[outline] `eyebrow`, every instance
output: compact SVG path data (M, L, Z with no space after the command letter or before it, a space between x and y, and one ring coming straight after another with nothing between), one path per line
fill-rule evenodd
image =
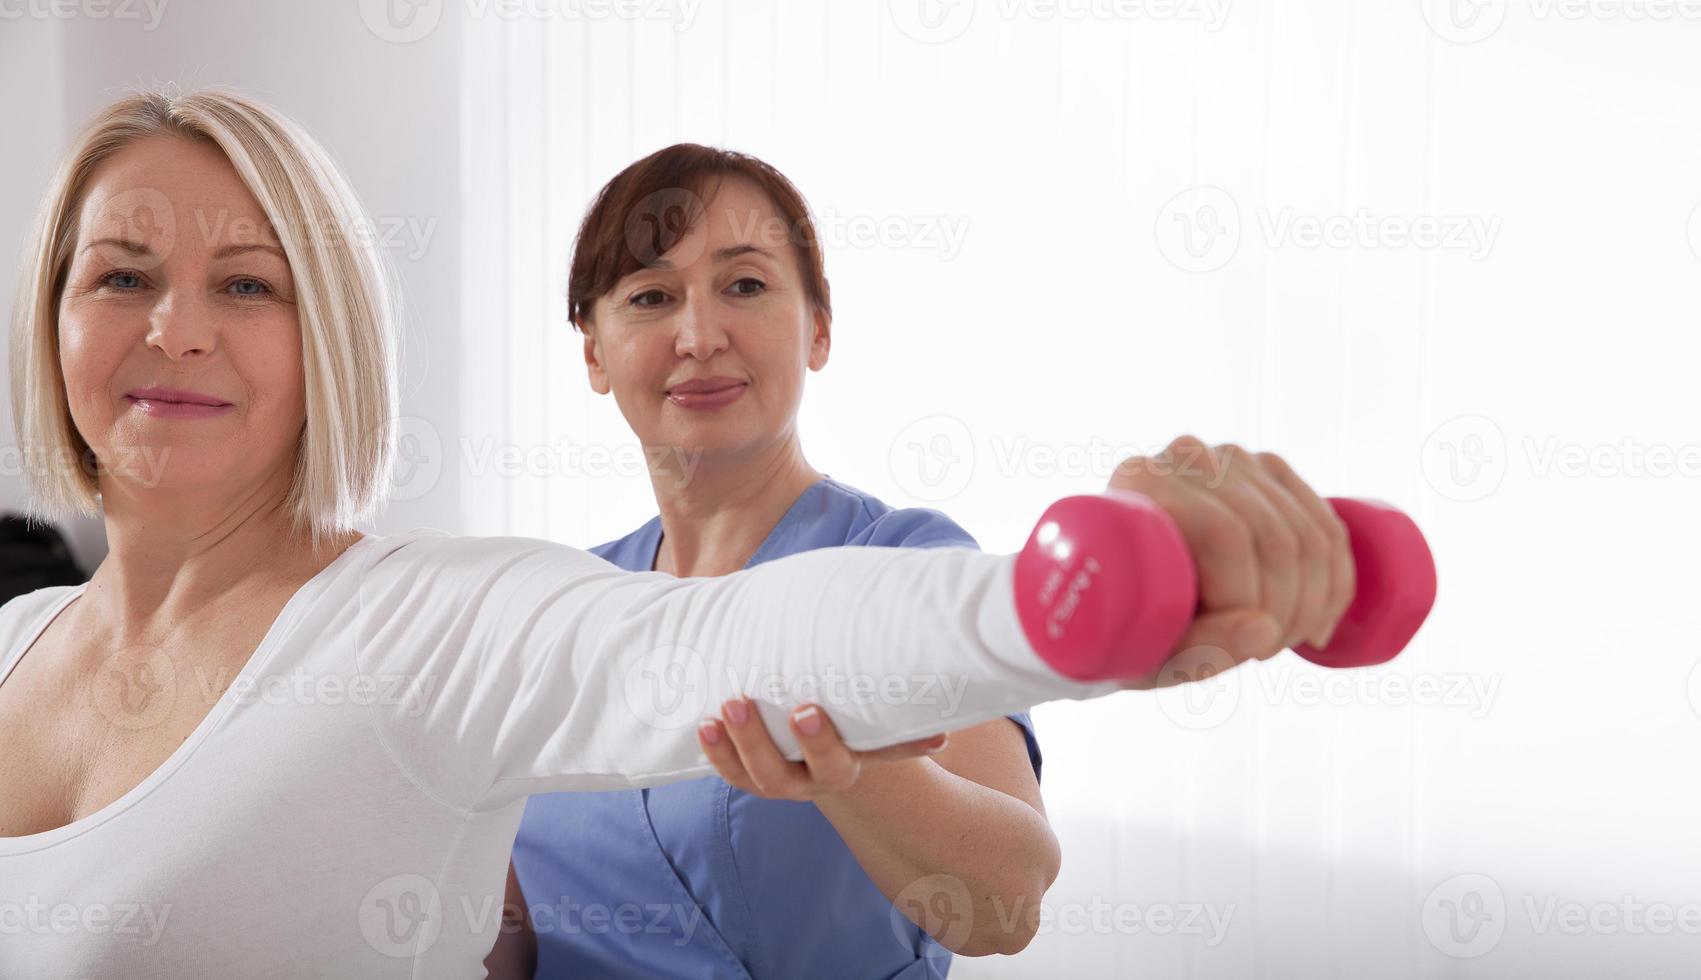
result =
M714 251L710 256L712 261L717 263L726 261L743 255L752 253L759 254L770 259L774 258L773 252L753 244L741 244L721 248ZM672 270L675 266L667 259L658 259L648 265L651 270Z
M269 252L286 261L287 257L280 248L267 244L232 244L219 249L213 257L216 261L255 251L264 251ZM115 246L133 255L142 256L152 255L152 250L147 244L114 238L103 238L89 242L81 251L87 251L101 245Z
M264 251L271 252L279 258L287 261L285 254L280 248L267 244L250 244L246 245L229 245L218 250L214 255L214 259L223 259L254 251Z
M81 251L88 251L98 246L105 245L115 246L133 255L151 255L151 248L145 244L117 238L103 238L92 241L85 245Z

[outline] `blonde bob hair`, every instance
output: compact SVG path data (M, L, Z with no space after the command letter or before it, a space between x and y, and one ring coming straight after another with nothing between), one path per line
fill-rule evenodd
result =
M48 187L35 222L14 307L11 340L11 395L19 444L34 495L33 508L46 517L99 513L98 469L115 463L98 459L73 424L59 359L58 306L76 241L79 211L92 174L102 162L134 142L161 137L208 141L219 148L262 208L287 258L295 284L305 385L305 415L288 502L294 524L317 539L348 529L382 502L389 478L396 407L395 291L357 198L322 148L287 117L264 104L224 91L197 91L183 94L143 93L122 98L98 114L71 146Z

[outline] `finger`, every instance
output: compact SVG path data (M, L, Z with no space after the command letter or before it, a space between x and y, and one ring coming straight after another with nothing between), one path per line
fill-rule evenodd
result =
M729 784L746 792L756 794L756 789L745 769L720 720L711 718L701 722L698 731L699 742L705 755L714 766L719 776Z
M1273 636L1276 628L1275 621L1263 612L1242 610L1234 614L1212 614L1197 621L1175 654L1154 674L1127 682L1122 686L1136 690L1147 690L1209 680L1238 666L1248 660L1255 659L1254 651L1262 648L1255 645L1237 649L1235 637L1242 622L1249 618L1263 623Z
M1311 637L1327 625L1324 621L1331 576L1328 534L1316 510L1302 504L1291 480L1297 480L1283 459L1272 453L1251 453L1254 467L1248 472L1271 509L1278 514L1294 544L1293 605L1285 619L1284 646L1293 646ZM1310 496L1309 489L1300 484L1297 489Z
M818 705L802 705L791 713L790 724L804 752L804 762L817 792L839 792L851 786L860 774L860 763L856 755L844 744L835 727Z
M1203 482L1212 470L1207 469L1210 450L1203 442L1190 435L1183 435L1175 439L1162 451L1153 456L1131 456L1120 461L1109 482L1110 488L1152 494L1153 490L1175 481L1178 477Z
M1255 548L1250 531L1241 517L1225 503L1204 490L1185 483L1172 482L1152 489L1152 499L1174 519L1193 557L1199 582L1199 602L1203 611L1219 611L1261 608L1260 578Z
M1208 445L1193 435L1188 434L1176 438L1160 453L1156 464L1152 468L1154 475L1160 477L1171 476L1200 483L1207 483L1220 473L1220 464Z
M1300 605L1302 594L1302 544L1294 522L1309 520L1296 506L1285 512L1274 499L1275 484L1239 446L1222 446L1224 456L1233 462L1224 465L1216 496L1237 513L1250 529L1259 572L1259 605L1274 616L1282 626L1284 638L1294 634L1298 625L1296 615L1310 610Z
M1356 567L1353 560L1347 528L1334 509L1295 473L1285 460L1275 454L1263 454L1265 469L1313 519L1323 538L1325 556L1323 560L1328 570L1327 596L1321 600L1322 612L1320 625L1307 632L1311 643L1319 649L1326 647L1336 626L1349 607L1356 592Z
M948 735L943 733L926 739L917 740L862 753L862 758L866 760L893 761L934 755L941 751L949 744Z
M1264 660L1282 651L1282 625L1265 611L1258 608L1241 608L1233 610L1205 613L1195 618L1177 649L1177 657L1191 653L1191 660L1182 660L1180 668L1176 663L1166 664L1163 670L1173 672L1191 662L1208 662L1214 666L1226 668L1251 659ZM1169 679L1170 683L1201 679L1193 676L1182 676Z
M785 759L773 742L751 701L745 697L727 701L722 707L722 716L728 736L751 780L762 795L802 799L808 796L808 779L806 766Z
M1302 505L1285 482L1277 479L1269 464L1262 465L1264 489L1271 506L1279 512L1292 530L1297 544L1294 609L1286 620L1287 630L1283 639L1284 647L1290 647L1320 635L1331 624L1327 619L1327 602L1330 591L1331 568L1327 535L1316 514ZM1280 459L1273 454L1261 453L1256 455L1261 461L1267 457L1280 463Z

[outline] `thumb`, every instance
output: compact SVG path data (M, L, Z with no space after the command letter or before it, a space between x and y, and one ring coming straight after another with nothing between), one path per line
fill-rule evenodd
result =
M1178 652L1201 646L1223 650L1236 664L1251 659L1265 660L1283 649L1280 623L1268 613L1256 608L1241 608L1206 613L1197 617L1190 626L1178 648Z
M1170 657L1154 675L1134 680L1122 685L1128 689L1147 690L1204 681L1228 671L1248 660L1267 658L1280 650L1280 625L1274 618L1259 609L1237 609L1204 614L1196 618Z
M858 754L866 759L885 761L899 760L934 755L943 749L948 742L948 735L944 733L927 738L860 753Z

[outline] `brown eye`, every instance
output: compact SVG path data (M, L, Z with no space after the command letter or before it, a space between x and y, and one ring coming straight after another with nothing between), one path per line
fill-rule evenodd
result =
M745 277L736 281L730 288L735 295L744 296L755 296L765 289L765 283L753 277Z
M641 308L653 308L665 300L665 294L659 290L651 289L634 295L629 301L632 305Z

